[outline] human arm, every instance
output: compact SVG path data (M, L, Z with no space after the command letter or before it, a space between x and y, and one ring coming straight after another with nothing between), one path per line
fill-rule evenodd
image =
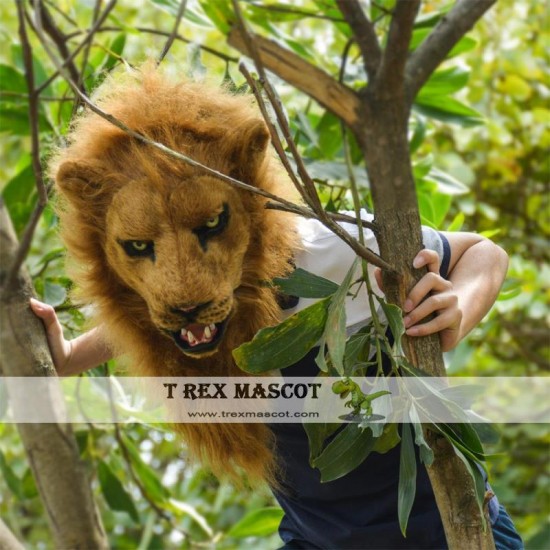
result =
M451 253L447 280L439 275L439 258L436 252L426 249L419 252L412 265L416 268L427 266L428 272L412 289L404 304L406 335L417 337L440 332L442 351L450 351L480 322L496 300L506 274L508 263L507 255L501 248L482 236L472 233L443 233L449 242ZM431 320L421 322L433 313L437 315Z
M43 321L53 362L59 376L68 376L75 375L97 366L113 357L113 353L106 344L100 328L96 328L72 340L65 340L63 330L53 307L37 300L31 298L30 303L32 311Z

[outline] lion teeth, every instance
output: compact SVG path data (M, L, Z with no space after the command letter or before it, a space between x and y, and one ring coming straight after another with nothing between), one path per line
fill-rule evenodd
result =
M195 337L191 331L187 331L187 338L190 344L192 345L196 343L197 341Z
M210 340L212 336L210 327L208 326L206 326L204 330L204 335L206 338L206 339Z

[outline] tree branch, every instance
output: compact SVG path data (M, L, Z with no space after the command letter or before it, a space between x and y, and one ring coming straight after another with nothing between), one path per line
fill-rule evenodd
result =
M70 57L66 42L66 38L54 22L49 12L41 0L37 0L31 3L34 6L36 17L40 19L42 28L50 37L56 46L62 57L67 60L66 67L73 80L78 83L80 79L80 74L74 62L72 57ZM82 87L82 91L86 90Z
M90 548L106 550L109 545L92 494L86 465L80 458L78 447L70 424L66 422L62 393L59 388L47 403L53 418L60 419L57 423L41 424L22 423L17 426L40 494L53 536L55 548ZM29 300L33 292L31 281L24 269L20 270L14 284L6 289L6 266L13 265L13 257L19 248L7 210L0 198L0 284L2 288L0 299L0 363L15 414L33 405L22 395L16 395L9 381L13 377L56 377L47 343L43 324L29 309Z
M373 81L380 64L382 52L375 31L374 26L364 12L357 0L337 0L338 7L352 30L356 42L361 52L365 69L369 77L369 81Z
M294 184L306 202L322 219L324 215L324 211L317 193L315 186L306 169L296 146L280 100L269 80L262 62L259 50L245 23L237 0L232 1L239 25L247 46L248 51L250 51L260 78L261 83L271 104L288 147L296 164L298 173L302 182L301 186L289 164L283 149L276 131L275 132L275 142L279 147L277 151ZM252 77L245 66L241 64L240 69L249 84L254 91L265 121L270 126L270 120L261 95Z
M11 531L2 520L0 517L0 547L3 550L24 550L23 546Z
M77 83L81 89L85 90L84 81L89 57L93 41L89 40L86 45L82 57L79 79ZM100 14L102 0L96 0L95 3L92 18L93 24L95 24ZM73 107L73 117L78 107L78 103L76 101ZM67 36L65 34L65 40L68 40Z
M48 201L47 189L44 182L40 156L38 91L35 87L35 82L32 51L26 28L25 14L22 0L17 0L16 5L19 24L19 35L22 47L26 81L29 95L29 121L31 133L31 151L32 165L38 196L38 201L25 228L18 248L12 259L12 263L9 267L6 278L6 287L10 287L15 281L17 275L31 245L32 238L41 215Z
M353 127L359 125L359 118L358 113L361 107L360 99L354 91L339 83L327 73L272 41L255 34L251 34L258 49L262 64L270 71L308 95L345 122L348 126ZM251 56L241 30L235 26L228 35L228 43L245 55Z
M92 40L95 34L103 23L113 8L114 8L118 0L110 0L110 1L101 15L90 29L82 41L73 51L68 57L64 59L60 66L62 70L70 63L87 44L88 42ZM56 72L51 76L37 89L37 93L41 93L46 88L60 75L60 70L56 70ZM40 22L38 18L36 22ZM36 32L36 28L32 29Z
M420 0L398 0L392 17L388 36L387 45L384 52L375 84L376 89L380 92L385 93L401 92L403 87L405 69L409 46L412 34L413 26L420 4Z
M172 46L177 36L179 26L184 15L187 3L187 0L181 0L176 17L173 29L169 36L157 61L157 64L160 64L163 60Z
M443 17L424 41L411 56L406 67L406 84L409 101L412 102L421 88L438 66L446 57L453 47L473 26L481 16L498 0L457 0L452 10Z

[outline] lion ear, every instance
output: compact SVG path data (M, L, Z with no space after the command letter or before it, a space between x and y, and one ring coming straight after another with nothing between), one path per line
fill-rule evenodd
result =
M233 175L242 180L249 183L254 183L255 175L266 157L267 151L270 141L270 134L264 122L260 120L254 120L253 122L236 128L234 132L234 140L237 145L234 151L233 157L235 164Z
M83 162L67 161L60 165L56 174L56 182L59 189L69 200L74 202L85 200L93 195L97 195L101 189L104 176L103 171L98 164L87 162Z

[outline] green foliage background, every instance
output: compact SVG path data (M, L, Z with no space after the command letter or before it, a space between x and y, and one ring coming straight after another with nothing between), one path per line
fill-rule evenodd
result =
M411 143L423 222L439 228L483 232L505 248L511 256L509 277L501 297L485 321L447 358L451 374L533 376L548 376L548 309L550 269L548 265L548 190L550 133L548 15L544 2L501 0L462 44L463 53L446 64L441 74L424 88L411 122ZM77 434L82 456L88 463L113 548L159 548L194 547L198 544L219 548L276 548L279 542L275 533L280 514L268 491L244 492L220 482L187 460L179 442L169 433L145 425L128 427L120 434L109 426L81 427ZM547 425L506 425L490 465L494 489L511 513L529 548L544 548L549 539L549 433ZM30 154L30 141L21 53L13 5L0 2L0 30L3 46L0 50L0 138L1 142L0 187L18 232L22 231L36 200ZM137 3L121 0L110 14L89 53L85 83L88 89L100 82L102 72L123 61L134 64L159 53L167 39L156 32L171 33L178 4L175 0L150 0ZM284 83L274 78L311 174L317 181L327 209L349 208L349 175L339 121ZM243 4L247 19L259 30L337 76L347 36L345 28L326 19L289 12L289 7L332 18L331 2L250 2ZM244 83L235 64L238 54L224 43L225 1L190 1L179 32L187 41L176 40L165 61L172 71L240 86ZM28 547L47 548L49 539L44 513L14 426L0 423L0 514ZM86 324L83 314L71 306L67 293L71 285L63 266L63 250L56 234L56 218L49 206L44 213L27 262L40 297L57 308L69 337L79 334ZM45 160L50 145L62 138L73 110L67 85L59 78L46 87L41 105L42 151ZM66 33L74 33L68 45L75 46L92 19L94 2L62 0L48 5ZM37 78L43 83L53 68L39 44L33 40ZM359 85L363 78L356 51L351 48L345 78L348 84ZM440 2L424 2L424 26L419 24L414 39L421 41ZM367 181L362 167L353 170L365 202L369 202ZM207 47L224 54L229 60L208 52ZM379 1L379 7L391 7L392 1ZM159 517L154 507L164 510L166 517ZM351 158L359 156L351 143Z

